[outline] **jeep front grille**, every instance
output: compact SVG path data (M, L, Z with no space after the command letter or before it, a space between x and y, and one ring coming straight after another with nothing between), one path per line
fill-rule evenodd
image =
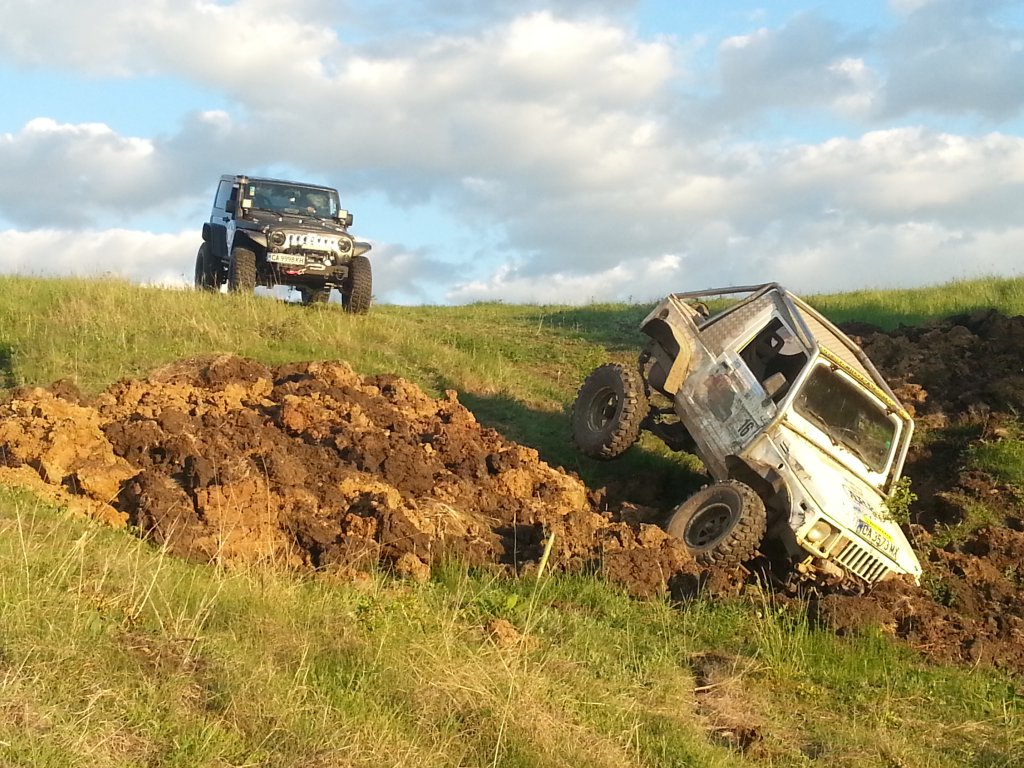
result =
M889 567L870 551L851 540L839 553L834 556L835 560L848 570L870 584L877 582L889 572Z
M292 250L336 253L346 248L339 248L339 238L307 233L287 233L282 249L287 250Z

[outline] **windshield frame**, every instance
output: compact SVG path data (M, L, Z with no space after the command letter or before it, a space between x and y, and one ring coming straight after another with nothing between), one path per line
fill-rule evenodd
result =
M250 179L243 187L243 199L252 201L249 210L261 210L284 216L298 216L317 219L336 220L341 209L337 191L329 188L279 181ZM316 205L313 201L315 196L323 205ZM310 211L310 204L315 209Z
M828 452L841 457L850 468L865 474L876 485L883 488L900 448L904 427L903 421L881 400L840 367L820 357L809 366L795 391L790 393L788 410L813 429L813 433L821 436L814 441ZM884 428L889 441L875 440L876 448L852 438L865 435L863 417L869 417L875 427ZM823 398L816 410L808 404L808 395L821 394ZM819 391L819 386L831 385L831 392ZM855 423L841 424L840 417ZM835 398L846 396L837 406ZM844 401L849 407L843 408Z

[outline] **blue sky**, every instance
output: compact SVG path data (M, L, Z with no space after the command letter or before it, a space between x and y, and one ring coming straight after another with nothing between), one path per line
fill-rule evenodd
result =
M843 3L638 0L426 0L202 0L0 0L0 90L5 96L0 122L0 228L5 240L0 271L36 275L120 275L137 282L189 284L202 223L221 172L268 173L333 184L355 216L354 234L373 243L374 293L381 303L647 301L670 291L776 279L801 292L920 285L982 275L1017 275L1024 239L1020 202L1024 197L1024 2L996 0L881 0Z

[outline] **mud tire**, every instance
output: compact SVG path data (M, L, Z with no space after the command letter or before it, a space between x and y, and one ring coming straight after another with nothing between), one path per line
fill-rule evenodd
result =
M369 259L364 256L354 256L350 263L348 276L345 281L343 293L343 305L348 312L358 314L365 314L369 310L372 300L372 268Z
M194 284L196 289L208 291L217 291L220 287L219 265L215 263L210 254L208 245L204 242L199 248L196 259Z
M328 285L327 287L316 288L300 287L300 292L302 303L307 305L314 304L319 304L328 303L331 289Z
M740 482L730 480L705 487L678 506L670 518L666 527L668 533L680 538L700 565L734 566L753 558L765 534L767 523L764 503L752 488Z
M598 366L585 380L579 389L572 408L571 421L573 441L582 454L601 460L610 460L622 454L639 439L642 424L650 408L643 380L637 370L613 363Z
M228 283L228 289L232 292L252 292L256 286L256 259L255 254L252 250L240 247L235 247L232 253L232 260Z

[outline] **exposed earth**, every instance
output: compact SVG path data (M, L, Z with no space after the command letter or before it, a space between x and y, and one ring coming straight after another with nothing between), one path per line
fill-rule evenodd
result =
M742 588L746 572L702 570L678 541L653 524L664 511L622 501L610 509L596 501L623 495L590 490L574 475L550 466L531 448L516 444L480 424L451 391L439 400L395 376L360 376L342 362L288 364L274 368L230 355L177 362L142 379L121 381L89 399L68 383L16 391L0 409L0 483L26 486L111 525L126 526L182 557L226 563L264 561L296 569L328 569L354 574L382 566L405 578L425 579L439 559L451 556L472 565L520 573L536 572L549 538L554 539L546 568L566 571L598 571L639 597L734 593ZM1024 411L1024 320L989 312L886 333L863 325L847 326L918 419L919 431L906 470L920 499L912 506L911 535L926 572L921 588L898 581L879 585L866 596L818 595L811 602L811 616L841 633L868 625L879 626L930 657L1024 673L1024 506L1013 490L976 471L963 470L963 453L973 442L1011 437L1016 415ZM979 501L998 512L999 523L959 537L943 536Z

